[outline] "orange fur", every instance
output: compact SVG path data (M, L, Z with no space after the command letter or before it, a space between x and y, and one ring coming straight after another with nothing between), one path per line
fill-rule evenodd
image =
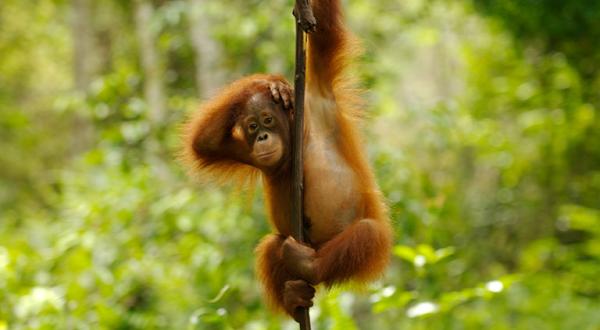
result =
M283 288L285 281L294 279L292 275L286 270L282 260L281 245L286 237L279 235L271 234L264 237L259 244L256 249L257 258L256 263L258 266L256 270L259 279L263 285L265 294L267 295L267 301L272 308L276 310L282 310L283 302Z
M248 181L252 182L259 174L258 169L230 158L226 152L221 154L208 154L195 150L196 142L200 140L213 142L216 148L224 148L219 144L227 134L232 134L233 122L247 99L257 92L265 93L265 90L259 90L259 83L272 80L279 80L284 81L284 77L277 75L255 74L238 80L225 87L213 98L200 105L201 110L193 113L184 126L181 138L184 142L179 157L183 163L187 164L191 175L199 175L203 177L210 177L220 183L234 181L241 182Z
M365 156L360 137L356 126L363 103L346 72L347 68L358 49L354 40L343 24L340 0L313 0L312 4L317 23L317 31L309 35L307 80L304 172L305 176L305 214L309 244L314 250L314 271L318 280L328 286L347 281L365 282L379 277L388 264L392 238L392 233L385 205ZM183 159L197 172L205 172L218 178L231 177L234 173L245 177L257 171L249 162L241 161L250 151L248 146L234 141L232 129L236 116L245 111L244 102L255 93L264 93L264 80L282 81L281 76L265 75L254 75L234 82L201 108L185 126ZM293 270L287 269L282 254L285 238L291 234L289 222L291 192L290 153L286 152L280 170L272 173L262 172L270 220L275 233L266 237L257 247L257 272L270 302L275 307L284 307L284 288L286 281L298 279Z

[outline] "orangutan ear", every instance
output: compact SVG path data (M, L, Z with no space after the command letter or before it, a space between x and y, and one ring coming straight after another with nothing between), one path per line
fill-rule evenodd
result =
M245 135L243 129L240 125L236 124L232 129L231 134L233 139L240 142L244 142L245 140Z

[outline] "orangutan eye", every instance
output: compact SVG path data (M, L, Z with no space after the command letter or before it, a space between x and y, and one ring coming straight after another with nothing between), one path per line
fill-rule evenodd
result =
M264 121L265 124L267 125L272 123L273 119L272 117L267 117Z
M259 126L255 123L251 123L249 126L249 128L250 132L251 132L255 131L258 127Z

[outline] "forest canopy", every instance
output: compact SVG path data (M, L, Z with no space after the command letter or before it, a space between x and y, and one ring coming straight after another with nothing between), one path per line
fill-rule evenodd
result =
M294 25L291 0L134 0L41 0L37 1L3 0L0 11L0 329L295 329L297 325L267 311L255 277L253 247L269 230L259 183L248 192L190 179L178 159L180 125L199 104L226 83L255 72L281 73L291 81L294 67ZM350 29L361 39L364 52L353 68L367 100L363 130L370 160L390 210L395 235L393 263L382 279L359 291L343 287L320 292L311 311L314 329L592 329L600 328L600 80L600 3L591 1L443 0L348 0L344 2Z

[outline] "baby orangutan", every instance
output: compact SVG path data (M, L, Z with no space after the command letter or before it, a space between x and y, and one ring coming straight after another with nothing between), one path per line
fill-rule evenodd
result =
M197 171L222 178L245 177L257 170L262 174L269 216L274 232L266 236L257 247L257 271L270 304L298 320L298 307L310 307L315 293L314 286L323 283L327 286L348 281L366 282L380 276L388 263L392 239L392 234L386 209L361 145L356 123L356 116L361 103L344 72L353 54L351 36L344 26L339 0L312 0L312 8L318 23L316 32L309 35L308 44L307 86L305 102L304 177L304 221L306 244L299 243L290 236L291 166L290 133L293 91L282 76L258 74L241 79L226 87L192 116L185 126L184 143L184 157Z

